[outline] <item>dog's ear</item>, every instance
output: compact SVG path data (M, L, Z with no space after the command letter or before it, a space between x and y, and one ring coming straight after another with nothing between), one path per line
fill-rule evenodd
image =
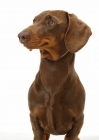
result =
M79 51L87 42L92 33L90 27L82 21L77 18L76 15L72 14L70 14L66 13L68 21L68 26L65 36L65 43L67 50L73 53Z

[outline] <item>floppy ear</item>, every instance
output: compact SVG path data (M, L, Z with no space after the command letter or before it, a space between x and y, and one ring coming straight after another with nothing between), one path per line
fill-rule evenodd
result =
M87 42L92 33L90 27L82 21L77 18L76 15L72 14L65 13L67 14L68 22L68 28L65 35L65 43L67 50L74 53L75 52L79 51Z

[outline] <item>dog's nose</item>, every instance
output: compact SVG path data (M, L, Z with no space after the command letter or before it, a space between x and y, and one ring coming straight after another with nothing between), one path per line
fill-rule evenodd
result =
M30 33L27 31L22 31L22 32L18 34L18 37L21 43L23 43L27 42L30 38Z

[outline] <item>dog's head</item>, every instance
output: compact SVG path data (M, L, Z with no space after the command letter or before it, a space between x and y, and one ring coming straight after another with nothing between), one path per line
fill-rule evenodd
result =
M34 49L40 49L41 55L43 58L47 58L53 60L57 60L65 55L68 51L72 53L74 53L80 50L87 42L89 38L92 33L90 27L82 21L77 18L74 14L70 14L64 11L54 10L56 11L45 11L40 14L34 18L33 23L34 24L25 29L21 32L18 35L20 42L26 47L31 50Z

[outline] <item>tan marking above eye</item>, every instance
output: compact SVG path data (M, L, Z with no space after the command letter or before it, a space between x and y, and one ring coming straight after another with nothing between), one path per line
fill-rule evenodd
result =
M47 15L46 18L46 19L50 19L51 17L51 15Z

